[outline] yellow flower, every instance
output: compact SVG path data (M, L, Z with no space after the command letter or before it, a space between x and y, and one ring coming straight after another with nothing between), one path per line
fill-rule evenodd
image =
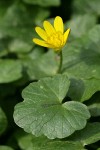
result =
M44 29L40 28L41 27L36 27L35 29L37 33L43 40L37 39L38 38L33 38L33 42L41 46L45 47L52 48L56 51L60 51L62 47L66 44L68 38L69 32L70 34L70 29L66 29L68 30L64 33L64 27L62 18L59 16L57 16L54 20L54 27L49 23L51 22L45 21L44 20L43 25Z

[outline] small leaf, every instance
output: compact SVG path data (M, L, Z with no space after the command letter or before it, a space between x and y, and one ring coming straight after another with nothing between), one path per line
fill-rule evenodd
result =
M100 140L100 123L98 122L94 123L87 124L87 125L83 130L75 132L71 137L69 137L70 140L74 141L78 142L76 141L80 142L79 141L84 145L86 145L94 143Z
M7 83L20 79L22 76L22 66L20 62L15 60L16 61L8 59L7 59L5 60L0 60L0 83Z
M24 102L20 103L15 107L14 118L15 121L18 126L22 127L25 131L33 134L37 136L39 136L43 134L47 136L48 138L53 139L57 137L58 138L62 138L66 137L70 135L77 130L79 130L85 127L86 123L86 121L90 116L89 112L87 108L84 104L77 102L71 101L63 103L63 99L64 99L68 90L70 82L69 81L66 75L57 75L52 78L46 78L42 79L38 82L34 83L32 83L24 90L22 94L24 99Z
M0 148L0 150L15 150L11 148L12 147L1 145Z
M92 117L93 115L94 117L96 116L100 116L100 103L95 103L88 106L88 107Z
M69 97L73 99L71 100L80 101L82 102L87 100L92 97L92 96L96 91L100 91L100 86L99 82L100 80L98 79L92 78L90 79L86 79L88 80L82 79L71 79L71 82L70 87L68 93Z
M45 0L22 0L27 3L32 4L43 6L56 6L60 5L60 0L49 0L51 1Z
M7 126L7 118L6 118L5 114L1 108L0 109L0 135L4 132ZM0 150L1 150L1 149L0 148Z

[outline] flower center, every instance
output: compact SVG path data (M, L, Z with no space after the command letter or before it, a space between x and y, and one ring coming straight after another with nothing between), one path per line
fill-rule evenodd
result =
M54 33L50 36L47 38L47 43L51 45L56 49L60 49L62 46L63 48L64 42L63 34L61 32L57 32L55 33Z

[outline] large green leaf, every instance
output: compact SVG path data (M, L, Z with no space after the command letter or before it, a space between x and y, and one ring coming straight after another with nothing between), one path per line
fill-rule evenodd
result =
M5 115L5 114L1 108L0 109L0 135L4 132L7 126L7 119Z
M14 81L20 79L22 76L22 66L20 62L16 60L13 60L7 59L5 60L0 60L0 83L6 83Z
M30 44L25 42L25 41L18 39L14 39L9 43L8 47L10 52L17 53L29 53L27 52L31 51L32 47L32 45L30 45Z
M98 25L97 25L87 33L87 35L79 39L77 39L73 42L70 42L63 50L63 67L62 71L65 75L66 73L72 81L71 84L69 91L69 95L73 100L80 101L84 101L89 99L96 91L100 91L100 83L99 85L100 77L100 38L100 26Z
M87 14L83 15L76 15L71 18L72 19L68 21L70 22L67 21L65 25L66 25L66 26L71 28L71 32L70 36L73 38L80 37L88 32L96 23L97 19L95 15Z
M0 150L15 150L11 148L12 147L1 145L0 148Z
M67 102L63 103L63 100L65 97L69 87L69 83L70 83L66 75L57 75L52 78L48 77L48 78L41 79L40 81L35 83L31 83L23 92L23 94L24 102L20 103L16 105L14 115L14 119L17 125L24 129L25 131L33 134L37 136L39 136L42 134L46 135L48 138L53 139L57 137L59 138L63 138L68 136L72 134L75 130L79 130L85 127L86 123L86 118L87 120L90 116L89 112L87 108L84 104L78 102L72 101Z
M46 143L44 147L43 145L40 149L39 146L37 150L67 150L65 149L70 150L85 150L82 145L81 143L67 142L59 141L57 142L49 142L46 146ZM30 149L28 150L33 150L31 149ZM34 146L33 145L33 147L34 147ZM36 146L36 148L37 148L37 147ZM34 150L35 150L35 149L34 148Z
M99 42L100 30L100 25L96 26L87 33L87 35L79 39L75 39L77 40L66 45L63 50L63 73L67 73L70 77L83 78L88 79L94 77L98 79L100 79L100 46ZM95 34L93 36L94 38L92 38L91 37L94 31ZM95 36L96 38L95 40Z
M100 139L100 123L96 122L97 123L93 123L87 124L87 125L83 130L75 132L69 139L73 141L77 141L83 143L81 144L86 145L99 141Z
M31 4L36 4L42 6L56 6L60 5L60 0L49 0L51 1L45 0L22 0L25 2Z
M50 140L43 136L39 137L36 137L30 134L26 134L22 132L21 135L18 135L17 138L18 144L21 149L26 150L55 150L53 149L60 150L67 150L65 149L72 150L84 150L84 149L81 143L76 142L62 141ZM19 134L21 133L17 133Z
M37 24L38 24L43 20L49 15L49 11L40 7L36 6L38 7L33 6L31 7L27 7L21 3L22 4L18 3L20 4L14 3L16 4L11 5L7 10L0 24L0 33L1 37L9 36L12 37L19 39L18 38L28 43L32 46L33 45L32 40L32 38L36 35L34 30L33 29L34 25Z
M80 13L78 14L82 13L82 14L86 13L90 13L100 15L100 1L98 0L93 0L89 1L89 0L88 1L86 0L82 1L84 0L74 0L73 5L73 9L75 13Z
M30 59L23 61L24 64L27 68L27 72L31 80L32 79L38 79L49 76L52 76L56 74L58 69L58 64L59 62L55 60L57 60L57 56L52 50L50 51L49 51L40 57L38 57L38 58L34 60Z

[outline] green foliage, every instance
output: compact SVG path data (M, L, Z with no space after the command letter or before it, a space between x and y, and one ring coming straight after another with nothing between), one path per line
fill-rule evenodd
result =
M0 146L0 150L13 150L11 147L5 146Z
M97 16L95 15L86 14L84 15L76 15L72 16L72 18L68 21L70 22L66 22L65 26L66 24L66 26L71 28L71 33L70 37L75 39L77 36L77 38L83 36L87 32L95 25L97 20Z
M0 83L6 83L14 81L20 79L22 76L22 66L20 62L16 60L11 60L7 59L9 60L5 59L7 60L0 60Z
M82 144L83 145L87 145L95 142L99 140L100 140L100 130L99 126L100 128L100 123L90 123L92 124L87 124L87 126L82 130L79 132L78 130L77 132L73 134L74 135L70 137L69 140L74 141L78 141L79 143L79 140Z
M38 137L38 138L30 134L25 134L24 132L20 132L16 134L19 134L16 136L18 143L19 147L24 150L43 150L47 149L48 150L52 150L56 149L57 150L59 149L64 150L68 149L68 150L72 149L70 150L86 150L83 147L81 143L77 142L67 141L51 140L50 140L43 136Z
M7 126L7 119L5 115L5 114L1 108L0 109L0 135L4 132Z
M56 58L56 54L52 51L50 51L40 57L37 57L39 58L33 60L29 59L28 58L27 63L25 60L25 66L27 66L27 72L30 78L33 79L37 79L42 78L48 76L52 76L56 74L58 69L58 64L59 62L54 60L58 59Z
M67 76L63 75L58 75L53 78L45 78L36 83L31 84L24 90L22 96L23 94L24 101L16 106L15 109L14 118L16 123L26 131L30 133L30 132L36 135L36 136L40 136L42 134L46 135L48 138L53 139L57 137L58 138L63 138L68 136L72 134L75 130L79 130L83 128L86 124L86 120L90 117L89 113L85 105L82 104L74 101L62 103L67 91L68 91L69 83Z
M100 141L100 0L72 0L74 1L48 0L0 0L0 150L74 150L100 150L99 139ZM71 32L67 44L62 50L63 58L63 62L61 70L58 75L59 63L59 55L51 49L47 49L36 45L32 42L32 38L37 37L35 30L34 30L36 26L42 26L44 20L49 20L52 24L55 16L61 16L64 21L65 29L71 28Z
M44 7L49 6L56 6L60 5L60 0L49 0L51 1L45 0L22 0L27 3L32 4L43 6L46 6Z
M73 9L75 13L79 13L77 14L82 13L82 14L85 13L92 13L93 15L93 13L97 15L100 15L100 1L98 0L93 1L95 0L88 1L86 0L82 1L84 0L74 0L73 4L74 8L73 6L74 9Z

